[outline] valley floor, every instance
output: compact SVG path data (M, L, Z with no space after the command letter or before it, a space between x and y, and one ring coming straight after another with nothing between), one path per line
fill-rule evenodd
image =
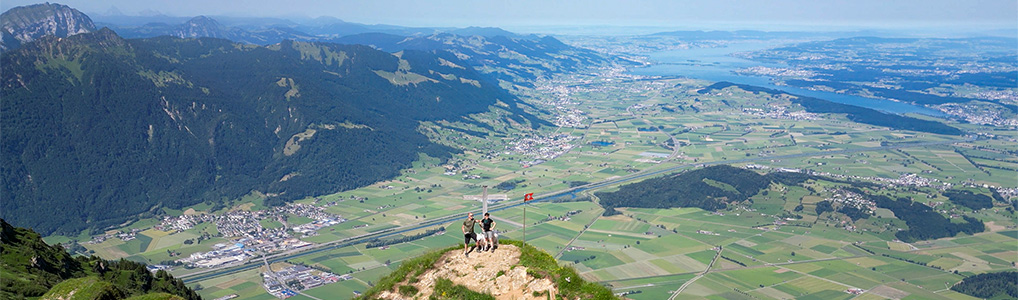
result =
M427 251L462 243L458 221L468 211L479 211L481 203L464 199L465 195L481 195L481 186L504 187L508 199L491 205L502 236L523 240L526 223L526 242L553 254L561 263L572 265L584 278L605 284L631 299L767 298L844 299L922 298L927 299L969 299L948 288L969 274L1014 269L1018 259L1016 217L1002 205L974 211L955 204L940 192L948 188L987 192L991 186L1006 198L1018 196L1018 160L1008 154L1018 150L1013 129L966 124L950 124L981 136L952 136L893 130L851 122L840 115L811 114L795 108L786 97L746 92L732 88L702 95L696 92L711 83L686 79L648 79L616 75L571 75L540 82L535 89L518 92L521 97L543 109L563 127L533 131L500 127L485 138L441 128L448 127L485 131L470 124L425 124L434 139L466 150L446 163L424 156L398 178L351 191L302 200L297 203L326 207L323 212L342 217L345 222L320 228L305 237L291 229L315 220L284 212L286 224L269 218L258 223L264 228L280 228L311 244L351 241L309 251L298 249L272 259L349 275L349 279L307 290L291 299L353 297L396 268L401 261ZM716 213L693 208L656 209L622 208L620 214L606 217L593 192L614 191L621 184L652 176L693 169L717 162L764 171L808 171L831 178L877 183L881 194L897 197L911 197L950 217L972 216L986 222L986 232L911 243L896 242L893 234L907 226L886 209L875 209L873 218L853 220L840 214L814 214L818 202L835 199L845 184L818 180L805 186L774 184L751 198L751 205L733 205ZM236 240L220 236L216 224L200 223L182 230L154 230L160 220L143 220L120 230L133 233L134 239L111 238L83 246L106 258L125 258L157 264L212 250L214 244L232 244ZM172 273L201 288L200 293L208 299L237 295L246 299L275 299L265 290L257 265L246 270L198 274L207 270L173 267ZM260 195L254 194L235 203L234 210L263 211ZM440 228L447 230L368 248L366 235L384 241ZM225 214L199 207L186 211L167 211L170 215ZM535 193L539 201L520 206L524 193ZM494 113L475 116L480 120L499 119Z

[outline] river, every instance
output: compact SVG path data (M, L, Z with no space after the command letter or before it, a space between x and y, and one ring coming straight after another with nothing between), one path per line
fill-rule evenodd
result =
M652 66L634 69L630 73L637 75L658 76L681 76L712 81L723 81L765 87L779 90L794 94L818 98L840 103L869 108L895 114L916 113L930 116L941 117L946 116L943 112L924 107L901 102L821 91L808 90L794 87L773 85L770 77L740 75L733 72L738 69L755 66L778 67L788 67L784 65L756 62L731 56L732 53L755 51L781 46L777 43L757 42L736 42L722 48L700 48L664 51L651 53L647 55L652 61Z

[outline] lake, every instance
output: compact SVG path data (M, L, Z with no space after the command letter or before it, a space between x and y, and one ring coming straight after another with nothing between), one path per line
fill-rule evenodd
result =
M809 90L793 87L774 85L769 77L740 75L733 72L738 69L755 66L778 67L788 67L784 65L756 62L731 56L732 53L755 51L781 46L777 43L755 42L731 43L728 47L720 48L699 48L656 52L646 55L652 59L653 64L649 67L633 69L630 73L637 75L656 76L680 76L715 81L723 81L765 87L799 95L814 97L840 103L869 108L896 114L915 113L939 117L947 116L943 112L925 107L890 100L848 95L831 92Z

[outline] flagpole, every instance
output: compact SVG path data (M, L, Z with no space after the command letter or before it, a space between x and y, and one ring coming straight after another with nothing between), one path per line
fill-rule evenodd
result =
M533 193L528 193L524 195L523 206L523 237L522 246L524 246L525 248L526 236L526 211L527 201L533 200Z

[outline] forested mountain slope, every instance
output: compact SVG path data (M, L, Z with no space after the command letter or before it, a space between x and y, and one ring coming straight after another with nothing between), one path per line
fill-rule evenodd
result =
M395 176L422 153L443 158L456 150L430 142L418 129L421 120L462 120L465 115L497 109L505 110L513 122L534 126L543 122L522 110L515 98L487 81L453 54L439 51L429 53L409 50L393 54L362 46L287 41L266 47L240 44L220 39L183 39L168 37L126 40L107 29L62 39L48 37L2 55L2 150L0 216L19 226L30 227L43 233L74 233L84 228L101 229L117 225L138 215L162 207L179 208L201 202L235 198L255 190L268 194L270 203L350 189Z

